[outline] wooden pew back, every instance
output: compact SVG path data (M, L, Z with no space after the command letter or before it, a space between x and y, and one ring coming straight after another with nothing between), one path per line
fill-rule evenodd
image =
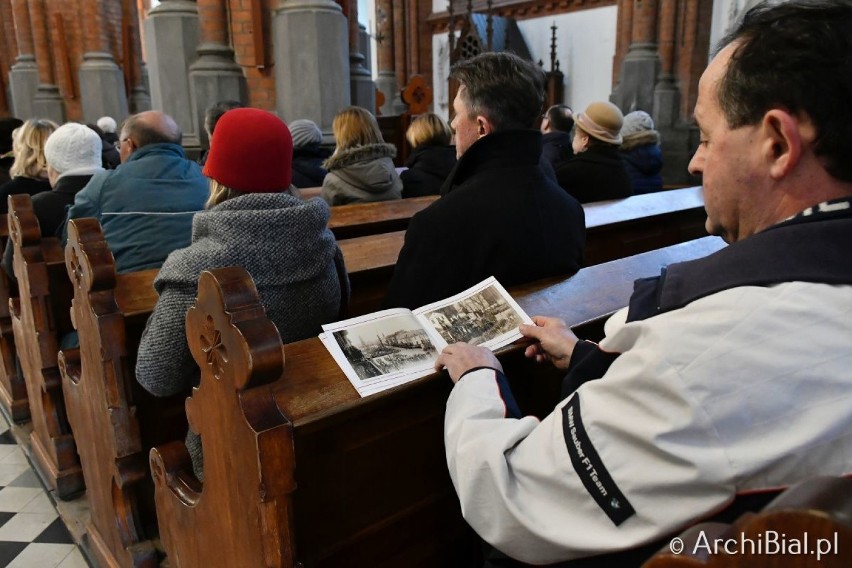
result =
M437 200L439 196L426 196L413 198L367 203L357 203L332 207L330 220L328 225L338 240L403 230L407 228L412 216L430 205Z
M584 209L586 217L587 239L585 265L589 266L708 235L705 226L706 217L701 186L680 189L634 196L625 199L585 204Z
M588 204L584 206L587 228L586 267L706 236L704 225L706 217L700 188L687 188L661 193L636 196L621 200ZM349 313L355 316L377 311L386 292L405 238L405 230L362 236L342 240L338 243L343 253L352 286L352 296Z
M16 347L27 390L33 429L31 437L32 452L37 470L45 481L62 499L76 496L84 489L83 478L74 442L65 412L57 354L61 337L72 330L67 307L70 303L70 286L65 273L61 246L55 237L42 238L39 224L33 212L31 196L24 194L9 196L9 224L10 238L14 245L14 271L18 282L19 298L13 298L9 304Z
M191 423L204 439L205 480L203 486L193 478L185 445L176 442L150 451L161 536L170 558L183 567L214 565L245 566L449 566L467 563L475 553L475 540L463 521L446 468L443 445L443 410L452 384L441 373L362 399L317 338L283 345L258 302L249 278L237 268L203 273L197 303L187 320L188 340L203 376L187 405ZM512 293L530 314L547 310L550 315L568 315L571 324L585 324L626 304L633 277L656 275L664 263L698 257L722 247L720 239L709 238L622 260L626 269L593 267L580 272L590 276L558 283L543 282L517 289ZM507 370L521 366L522 346L499 354ZM559 373L534 370L526 363L524 376L547 374L558 391ZM540 407L554 406L554 386L547 386ZM527 403L543 396L529 390L520 397ZM621 281L607 294L615 273Z
M643 568L843 568L849 567L852 551L852 478L817 477L790 487L758 513L746 513L732 524L720 523L701 523L686 530L679 537L676 554L668 544L644 564ZM767 539L776 534L775 544L767 544ZM785 544L784 551L769 546L780 547L782 540ZM732 553L726 552L724 543L729 543L728 548ZM721 544L716 548L717 538Z
M87 534L95 558L101 566L145 567L158 565L156 517L150 475L145 459L150 446L182 438L187 430L181 397L158 399L145 392L135 380L134 369L138 342L148 316L156 303L157 297L152 285L157 269L117 276L112 255L96 219L77 219L69 222L69 237L65 252L65 266L75 288L71 312L74 326L79 332L79 349L63 351L61 355L64 391L69 419L74 428L91 511Z
M13 280L9 278L4 270L0 270L0 402L6 415L14 422L23 422L29 420L30 416L26 385L22 375L18 374L16 363L16 353L9 301L18 296L17 285ZM5 251L8 242L8 214L0 214L0 251Z

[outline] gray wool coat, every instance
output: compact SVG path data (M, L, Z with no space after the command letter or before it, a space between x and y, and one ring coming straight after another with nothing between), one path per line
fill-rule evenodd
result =
M358 202L368 202L400 199L403 185L391 159L396 155L396 148L392 145L383 143L358 146L340 152L330 157L323 165L329 171L323 182L321 196L329 205L339 205Z
M233 266L243 266L252 277L267 314L276 325L284 343L300 340L320 333L322 324L338 320L341 301L348 293L348 282L343 281L343 291L337 272L345 273L340 252L333 235L327 227L330 211L328 206L318 199L306 201L286 193L245 194L196 214L193 222L191 246L171 252L153 283L160 296L141 338L136 365L136 376L139 383L155 396L168 396L189 391L197 382L199 370L189 351L185 330L185 314L195 301L199 274L205 270ZM202 476L200 439L190 433L187 443L197 475Z

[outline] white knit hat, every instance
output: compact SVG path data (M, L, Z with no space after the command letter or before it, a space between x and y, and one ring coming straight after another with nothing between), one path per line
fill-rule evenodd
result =
M61 177L68 174L81 175L91 174L98 170L102 169L102 152L103 144L101 139L95 131L80 123L66 123L53 132L48 138L45 144L44 152L47 164L59 173Z
M293 148L295 149L314 144L320 144L322 141L322 132L319 128L313 121L305 119L292 121L288 126L293 140Z
M654 123L652 117L645 111L638 110L629 113L625 115L621 132L622 136L626 136L640 132L652 130L654 129Z
M103 116L97 120L96 125L105 133L115 133L117 125L116 120L109 116Z

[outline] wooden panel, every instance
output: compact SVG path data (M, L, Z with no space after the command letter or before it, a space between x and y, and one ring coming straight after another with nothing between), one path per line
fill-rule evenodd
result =
M74 285L73 320L79 335L79 348L61 353L63 381L69 419L75 431L91 513L87 534L93 555L101 566L154 567L159 565L155 540L157 529L152 483L145 459L150 446L185 437L186 423L182 397L154 398L139 386L133 373L139 340L145 323L157 300L152 284L157 269L117 276L112 255L96 219L77 219L69 222L69 238L65 253L65 265Z
M15 422L23 422L29 420L30 416L26 385L23 376L19 375L16 366L16 353L14 336L9 308L9 299L18 297L17 283L9 278L4 270L0 270L0 404L3 408L3 412ZM8 233L7 214L1 214L0 219L0 251L4 251L8 242Z
M368 203L361 203L336 206L331 208L331 217L328 225L338 240L406 229L412 216L430 205L437 200L438 196L423 197Z
M702 523L690 528L679 536L683 551L675 555L668 544L644 564L644 568L809 568L847 568L849 564L852 547L852 478L817 477L800 483L788 489L758 513L747 513L731 525L720 523ZM766 544L773 535L777 536L774 546L785 544L785 549L772 552ZM723 548L727 542L735 553L729 554ZM721 539L718 552L714 550L716 539Z
M57 357L60 338L72 330L67 307L70 303L70 285L61 260L61 248L57 239L53 237L42 239L38 222L32 210L32 201L28 194L10 196L9 202L9 222L10 238L14 244L14 270L21 294L10 302L12 326L18 355L27 389L33 428L31 443L36 468L46 483L63 499L78 495L84 489L83 478L74 442L66 416Z

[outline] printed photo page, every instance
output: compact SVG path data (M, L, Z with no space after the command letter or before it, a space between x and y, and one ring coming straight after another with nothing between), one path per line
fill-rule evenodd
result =
M362 397L379 392L430 374L440 353L446 345L457 342L465 342L495 350L521 337L518 325L533 322L493 276L452 297L413 310L401 309L390 309L323 326L322 341Z

